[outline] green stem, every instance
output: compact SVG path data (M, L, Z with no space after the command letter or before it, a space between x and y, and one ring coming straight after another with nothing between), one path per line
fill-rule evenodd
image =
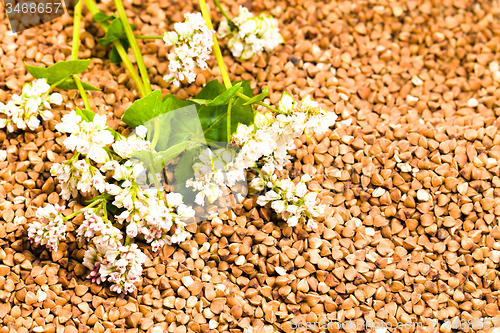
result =
M125 49L122 44L119 40L113 42L116 49L119 54L124 65L130 74L135 83L140 94L143 97L147 95L146 90L140 77L137 71L130 60ZM93 16L100 12L95 3L94 0L84 0L86 6ZM109 23L103 21L99 23L106 33L109 27Z
M82 4L79 0L75 7L74 12L73 38L72 45L72 51L71 56L72 60L78 60L78 55L80 39L80 31L82 14ZM83 101L86 109L91 110L91 106L85 91L77 75L73 75L73 78L77 86Z
M265 103L261 102L255 102L254 104L260 105L268 109L273 112L277 113L281 113L279 110ZM247 96L239 92L236 92L236 96L246 101L250 100L250 97Z
M135 35L135 38L138 39L148 40L149 39L163 39L163 36L159 35Z
M127 234L125 242L125 244L123 245L128 246L130 243L131 239Z
M232 20L229 16L225 11L219 1L220 0L214 0L214 2L219 9L223 15L227 20L229 25L232 28L230 29L235 29L236 27L235 23Z
M226 88L227 89L231 88L232 86L223 58L217 39L216 34L213 34L213 49L217 62L218 66L220 70L223 81ZM213 27L205 0L199 0L199 4L204 18L209 29L213 30Z
M230 142L231 140L231 111L233 99L231 98L228 103L227 121L227 141Z
M108 200L104 198L102 199L97 200L85 207L85 209L91 208L102 202L104 200ZM75 212L68 216L63 218L63 221L66 221L74 217L82 212L82 210L78 210L80 211Z
M80 39L80 32L82 12L82 5L81 1L78 1L76 5L75 4L74 15L73 33L72 50L71 57L74 61L78 59L78 54Z
M121 21L129 42L135 56L140 73L142 77L145 88L146 95L152 91L148 72L146 67L141 53L138 44L126 15L122 0L115 0L116 9L117 9L119 17Z
M88 98L81 82L77 75L73 75L73 78L77 86L83 101L86 109L89 110L91 110L91 106Z

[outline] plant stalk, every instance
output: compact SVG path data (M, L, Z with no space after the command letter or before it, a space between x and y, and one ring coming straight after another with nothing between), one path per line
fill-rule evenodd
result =
M71 56L72 60L76 60L78 59L78 55L80 39L80 29L81 25L82 9L82 5L81 1L77 1L79 2L75 5L74 12L73 37L72 45L72 49Z
M74 12L73 36L71 57L73 61L78 59L78 55L80 39L80 32L82 13L82 4L79 0L75 7ZM73 75L73 78L78 88L80 94L84 103L86 109L91 110L90 102L89 101L85 90L82 85L80 80L77 75Z
M130 60L125 49L120 41L116 39L113 43L117 51L118 52L125 67L129 72L137 87L141 96L143 97L147 95L145 87L137 71ZM88 8L92 15L94 15L99 12L100 12L95 3L94 0L84 0L87 8ZM106 33L110 24L106 22L99 22L99 23Z
M119 17L121 21L126 34L136 59L143 82L145 89L146 95L152 91L148 72L146 67L141 53L138 44L126 15L122 0L115 0L116 9L117 9Z
M63 218L63 221L66 221L74 217L82 212L82 210L80 210L78 211L73 213L68 216ZM105 199L99 199L101 200L97 200L85 207L86 209L91 208L102 202L103 200L107 200Z
M73 78L77 86L83 101L86 109L89 110L91 110L91 106L85 90L80 80L77 75L73 75Z
M230 142L232 138L231 137L231 107L232 109L233 98L230 98L229 102L228 103L227 121L227 142Z
M218 66L220 70L223 81L226 88L227 89L231 88L232 86L223 58L217 39L216 34L213 34L213 49L217 62ZM213 27L208 10L205 0L199 0L199 4L204 18L209 29L214 30Z
M227 20L229 25L231 28L232 29L236 28L236 26L235 24L229 16L225 11L219 1L220 0L214 0L214 2L219 9L223 15Z
M151 39L163 39L163 36L159 35L135 35L135 38L138 39L148 40Z

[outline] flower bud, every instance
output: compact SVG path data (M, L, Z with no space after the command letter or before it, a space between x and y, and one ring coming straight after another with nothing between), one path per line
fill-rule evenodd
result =
M293 98L289 94L285 92L282 96L282 97L279 103L279 110L282 112L287 113L291 111L295 108L296 103Z

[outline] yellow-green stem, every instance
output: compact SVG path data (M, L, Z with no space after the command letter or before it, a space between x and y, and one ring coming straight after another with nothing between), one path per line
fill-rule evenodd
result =
M232 140L231 135L231 111L233 99L231 98L228 103L227 120L227 142L229 142Z
M82 12L82 4L79 0L75 7L74 12L73 36L72 47L72 51L71 55L73 61L78 59L78 55L80 39L80 32ZM86 109L91 110L90 103L86 94L86 92L77 75L73 75L73 78L78 88L80 94L84 103Z
M80 210L78 211L73 213L68 216L63 218L63 221L66 221L74 217L82 212L82 210ZM85 207L86 208L91 208L100 203L104 200L107 200L105 199L100 199L98 200L97 200Z
M73 78L77 86L83 101L86 109L89 110L91 110L91 106L85 91L81 82L77 75L73 75Z
M80 39L81 15L82 11L82 5L81 1L78 1L75 7L74 12L73 36L72 47L72 51L71 56L73 60L77 60L78 59L78 55Z
M115 0L116 9L117 9L119 17L121 21L126 34L136 59L140 74L141 74L146 94L148 94L152 91L148 72L146 67L141 53L138 44L126 15L122 0Z
M232 20L229 16L225 11L219 1L220 0L214 0L214 2L221 12L228 22L229 25L231 29L234 29L236 26Z
M223 81L226 88L227 89L231 88L232 86L223 58L217 39L216 34L213 34L213 49L217 62L218 66L220 70ZM205 0L199 0L200 7L204 18L209 29L213 30L213 27L208 10Z
M135 35L135 38L138 39L148 40L149 39L163 39L163 36L161 35Z
M129 72L137 87L141 96L143 97L147 95L146 90L142 81L139 76L137 71L130 60L127 53L122 44L119 40L113 42L114 45L121 58L122 61L125 67ZM93 16L94 15L99 12L100 12L95 3L94 0L84 0L86 6ZM107 22L99 22L102 28L107 32L109 25Z

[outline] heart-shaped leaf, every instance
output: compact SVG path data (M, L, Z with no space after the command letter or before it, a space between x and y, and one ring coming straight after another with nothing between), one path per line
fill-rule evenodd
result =
M169 145L172 146L188 140L203 144L206 144L201 122L198 116L197 110L195 106L193 104L170 111L168 112L172 114L171 123L171 134L169 140ZM173 100L171 102L174 106L177 102Z
M115 18L111 23L109 26L105 36L98 41L100 45L107 45L123 37L124 37L125 33L120 19L119 18Z
M160 114L160 110L162 105L162 96L160 90L155 90L144 97L136 101L127 109L121 119L128 125L133 128L143 124L148 121L156 117Z
M268 93L268 87L266 86L262 92L262 93L256 96L255 96L246 102L242 104L244 105L250 105L261 101L265 98L267 97Z
M31 75L36 78L39 79L45 78L50 86L51 85L61 81L69 78L73 75L81 73L87 69L90 63L90 58L85 60L71 60L67 61L59 62L49 67L45 68L41 67L33 66L26 64L26 68Z
M200 105L197 108L199 117L206 141L209 142L229 142L231 138L227 136L227 122L228 104L216 106ZM243 100L238 99L233 104L231 110L231 133L235 132L239 123L250 125L253 121L254 117L254 113L250 105L243 105ZM215 95L219 96L225 91L225 87L216 80L213 80L208 83L196 97L198 99L207 99ZM235 82L235 85L239 85L244 95L251 97L253 93L248 81Z

